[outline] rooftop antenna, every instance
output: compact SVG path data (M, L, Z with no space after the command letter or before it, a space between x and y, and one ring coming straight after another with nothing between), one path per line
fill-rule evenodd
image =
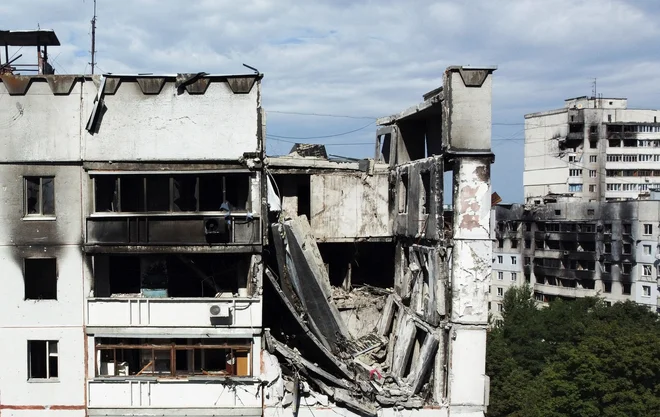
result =
M96 54L95 45L95 40L96 22L97 18L96 7L96 0L93 1L94 5L94 11L93 18L91 21L92 28L91 33L91 73L93 76L95 69L95 52Z
M592 97L594 100L595 105L596 109L598 107L597 98L598 98L597 93L597 78L593 78L592 89Z

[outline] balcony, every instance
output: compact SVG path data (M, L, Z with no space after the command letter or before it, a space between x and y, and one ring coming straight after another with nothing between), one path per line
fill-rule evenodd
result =
M86 236L85 242L88 246L101 245L130 245L134 246L151 245L175 245L236 246L257 245L261 243L261 223L258 217L248 217L246 213L233 213L230 217L222 214L195 215L159 214L146 215L104 214L95 214L87 219ZM224 225L220 231L209 234L206 226L209 219L218 219Z
M559 296L561 297L574 298L593 297L597 295L598 291L595 289L587 289L575 287L566 287L542 284L534 283L534 291L539 292L545 295Z
M259 298L240 297L234 298L91 298L87 300L86 323L87 327L111 327L127 329L136 328L184 328L188 330L192 328L226 327L241 328L258 328L262 326L262 304ZM211 311L211 306L218 306L213 311L220 311L214 315Z
M258 378L248 377L233 378L230 385L223 379L210 379L206 377L183 379L161 380L147 377L134 380L119 379L113 380L98 378L89 380L87 384L88 393L87 399L90 416L101 415L139 415L153 416L158 415L175 415L181 409L186 409L185 415L224 415L228 413L235 415L248 415L261 416L262 392Z
M534 266L534 274L537 276L551 276L559 278L580 279L578 280L587 279L593 279L596 271L584 270L577 270L571 269L550 267L538 266Z

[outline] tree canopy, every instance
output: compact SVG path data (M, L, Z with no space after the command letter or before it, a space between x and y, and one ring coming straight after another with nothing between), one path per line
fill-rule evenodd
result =
M548 307L539 309L532 297L532 289L528 286L511 288L503 298L503 323L489 332L487 351L487 373L491 379L490 402L487 415L491 417L637 417L660 416L660 322L657 314L633 302L618 303L608 306L601 299L587 298L565 301L559 300L551 302Z

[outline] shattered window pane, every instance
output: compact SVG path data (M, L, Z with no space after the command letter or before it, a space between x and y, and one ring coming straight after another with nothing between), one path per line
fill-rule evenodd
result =
M111 176L103 175L94 178L95 188L95 212L114 212L119 211L118 202L117 177Z
M50 177L45 177L47 178L42 178L42 214L47 215L55 215L54 189L54 178Z
M199 195L200 211L219 211L223 200L222 175L205 175L200 176L199 185Z
M147 211L169 211L170 207L170 196L169 177L163 176L149 176L147 179Z
M174 211L197 211L197 178L193 176L174 176L173 181L174 186L173 193Z
M249 174L227 174L225 177L225 186L226 190L225 195L226 200L234 210L246 210L250 186L249 183Z
M40 214L39 201L40 177L25 177L26 207L26 214Z
M120 187L121 191L120 195L121 211L124 212L145 212L144 199L144 181L143 177L137 176L127 176L129 175L120 177Z

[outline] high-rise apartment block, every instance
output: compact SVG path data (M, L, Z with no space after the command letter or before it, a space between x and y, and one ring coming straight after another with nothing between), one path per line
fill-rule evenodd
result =
M625 98L607 98L579 97L566 100L564 108L525 115L524 199L528 203L541 204L545 201L553 201L556 195L571 195L585 201L616 201L646 196L652 188L660 188L660 110L629 109Z

